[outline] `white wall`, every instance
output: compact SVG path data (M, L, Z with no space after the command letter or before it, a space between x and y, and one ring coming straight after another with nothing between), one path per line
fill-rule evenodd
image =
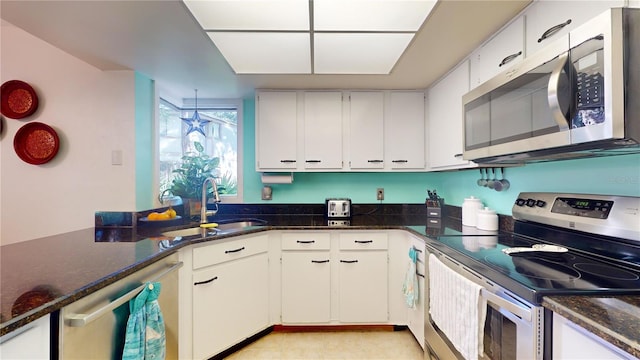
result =
M2 20L1 30L0 77L1 82L16 79L28 82L38 93L40 106L34 115L22 120L4 119L5 128L0 136L0 244L4 245L94 226L94 214L96 210L135 211L135 87L133 71L101 71ZM39 166L27 164L18 158L13 149L13 138L18 129L25 124L34 121L42 122L54 127L60 138L60 151L51 162ZM111 150L122 150L123 165L111 165Z

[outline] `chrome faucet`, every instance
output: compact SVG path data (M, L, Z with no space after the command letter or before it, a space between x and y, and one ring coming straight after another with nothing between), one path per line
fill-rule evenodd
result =
M218 209L218 203L220 203L220 199L215 179L211 177L205 179L202 186L201 209L201 218L200 223L203 224L208 222L207 219L208 216L213 216L217 213ZM213 195L215 206L215 210L207 210L207 184L209 181L212 185L213 189Z

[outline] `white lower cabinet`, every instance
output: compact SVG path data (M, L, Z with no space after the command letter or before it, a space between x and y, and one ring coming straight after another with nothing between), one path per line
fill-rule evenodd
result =
M602 359L635 359L635 357L612 345L596 335L558 314L554 312L553 317L553 334L552 351L553 359L566 359L587 360L591 359L595 360Z
M425 348L424 326L425 324L425 287L426 283L425 278L425 251L426 249L424 241L415 237L410 236L408 252L412 246L417 252L416 275L418 279L418 300L416 306L408 309L408 327L416 339L423 349Z
M386 323L388 319L387 252L378 250L376 251L341 251L339 263L339 321L345 323Z
M202 263L202 267L193 271L192 277L193 345L193 358L200 359L211 357L255 334L269 326L269 311L268 243L267 236L260 236L256 238L246 238L205 247L195 248L193 253L194 265L198 263L197 259L207 256L214 262L209 267Z
M331 315L331 308L330 255L328 251L319 252L283 252L282 257L282 324L319 323L326 323L330 321Z
M270 231L256 235L240 236L231 240L201 244L180 250L180 259L186 264L180 275L180 358L204 359L214 356L273 325L314 325L381 324L408 325L418 340L423 314L421 304L415 309L408 309L403 300L401 287L408 264L408 244L425 247L423 241L402 231L321 230L311 231ZM419 285L422 295L424 290L423 277ZM417 270L424 272L422 263Z
M283 234L282 238L281 271L282 277L281 281L282 299L281 315L283 324L299 324L328 323L331 319L331 289L330 234L310 232L308 233L295 233Z
M388 299L388 241L386 232L344 232L340 234L338 259L339 275L338 303L340 323L385 323L389 320Z
M0 358L8 360L11 359L24 359L35 360L40 359L45 360L50 358L50 316L46 315L15 331L7 334L0 338Z

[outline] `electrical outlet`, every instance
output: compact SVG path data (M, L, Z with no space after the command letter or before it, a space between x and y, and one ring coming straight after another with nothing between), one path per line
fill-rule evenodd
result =
M376 192L376 196L377 200L384 200L384 189L382 188L377 188Z

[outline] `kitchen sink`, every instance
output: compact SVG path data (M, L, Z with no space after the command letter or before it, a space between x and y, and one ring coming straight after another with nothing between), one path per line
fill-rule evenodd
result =
M258 219L228 219L226 220L220 220L215 222L219 225L215 228L201 228L198 224L198 226L175 230L165 232L161 234L168 237L189 237L193 236L204 237L225 234L243 230L249 227L256 226L263 226L267 224L266 221Z

